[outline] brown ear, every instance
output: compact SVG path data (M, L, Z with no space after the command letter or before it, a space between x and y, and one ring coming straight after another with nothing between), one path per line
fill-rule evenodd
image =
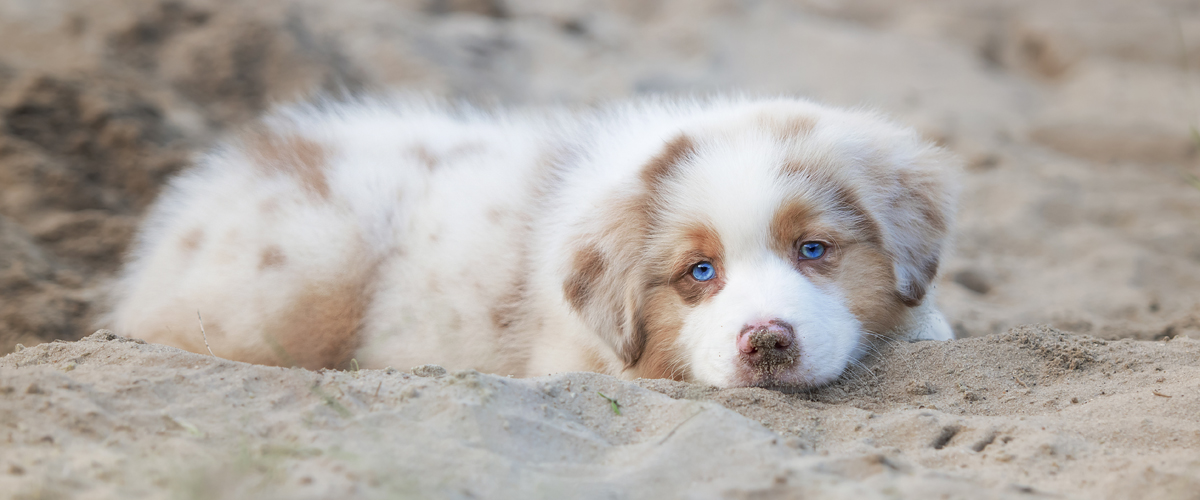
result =
M619 235L623 241L594 241L586 242L576 249L571 261L571 267L563 286L564 296L576 312L605 342L627 367L635 365L641 355L645 341L637 316L640 309L641 292L643 288L639 263L644 231L629 231ZM611 238L619 236L611 232L607 236Z
M887 245L894 258L894 272L896 279L896 291L901 300L911 308L920 305L937 273L942 253L947 242L956 204L956 186L952 174L957 162L941 149L929 146L907 164L899 167L894 191L884 205L881 218L887 234Z
M681 165L694 154L693 142L685 135L664 143L662 150L645 164L631 189L615 197L605 210L598 211L596 223L585 225L601 229L592 234L581 235L570 261L570 267L563 285L564 296L576 312L610 347L627 368L638 364L646 342L645 324L641 317L647 287L646 244L652 228L652 214L657 210L659 193Z

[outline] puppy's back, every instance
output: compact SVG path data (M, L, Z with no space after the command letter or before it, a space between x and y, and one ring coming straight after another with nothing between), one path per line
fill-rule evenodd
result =
M397 289L386 277L399 259L434 253L416 243L411 233L421 230L421 222L456 216L430 205L433 193L452 194L456 176L473 175L463 171L487 158L504 160L488 148L520 149L520 142L505 136L521 133L480 113L411 102L382 100L284 109L232 138L198 160L196 166L171 182L149 214L113 294L114 307L104 324L125 335L207 353L197 313L203 316L204 335L216 356L249 362L313 368L342 366L353 356L368 320L377 289ZM461 211L487 200L456 199Z

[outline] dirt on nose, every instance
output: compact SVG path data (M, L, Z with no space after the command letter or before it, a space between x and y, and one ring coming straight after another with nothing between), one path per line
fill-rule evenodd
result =
M761 329L750 334L749 344L757 349L750 359L753 365L765 370L794 364L800 356L800 350L797 343L782 332L769 329Z

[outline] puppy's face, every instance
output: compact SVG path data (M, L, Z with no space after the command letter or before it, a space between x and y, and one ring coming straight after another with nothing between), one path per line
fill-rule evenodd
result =
M572 302L585 316L603 321L601 309L609 309L610 341L633 374L645 377L667 377L721 386L816 386L835 380L858 356L869 338L891 332L907 307L918 305L935 273L953 202L942 155L910 132L863 115L801 110L749 113L738 120L681 134L667 144L642 170L640 193L614 205L612 230L582 248L592 261L591 291L608 290L611 302L603 306L605 293L589 293L590 302Z

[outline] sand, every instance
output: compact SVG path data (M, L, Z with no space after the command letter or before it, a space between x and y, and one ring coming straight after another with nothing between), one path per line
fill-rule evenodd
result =
M949 497L1194 498L1200 491L1200 387L1200 342L1182 337L1169 341L1106 341L1042 327L1024 327L1003 334L950 342L925 342L885 347L868 367L821 391L793 394L756 388L719 389L663 380L620 381L609 376L581 373L526 379L505 378L468 371L450 373L428 366L415 370L312 371L245 364L127 339L102 331L76 343L55 342L21 350L0 360L0 416L7 442L0 450L0 488L22 498L167 496L197 498L431 498L646 498Z
M0 490L21 498L446 496L451 497L935 497L1200 498L1200 352L1200 170L1192 133L1200 115L1200 9L1182 0L953 1L679 0L392 0L235 2L231 0L0 0L0 354L0 422ZM187 166L189 155L271 107L320 92L376 91L393 87L488 103L580 105L649 93L750 92L800 94L838 105L874 107L905 121L964 158L963 195L955 252L944 261L936 296L961 340L880 347L867 364L831 387L800 395L753 389L718 390L664 381L623 382L589 373L521 380L435 370L317 372L246 365L158 346L85 335L103 327L104 292L143 212L167 177Z

